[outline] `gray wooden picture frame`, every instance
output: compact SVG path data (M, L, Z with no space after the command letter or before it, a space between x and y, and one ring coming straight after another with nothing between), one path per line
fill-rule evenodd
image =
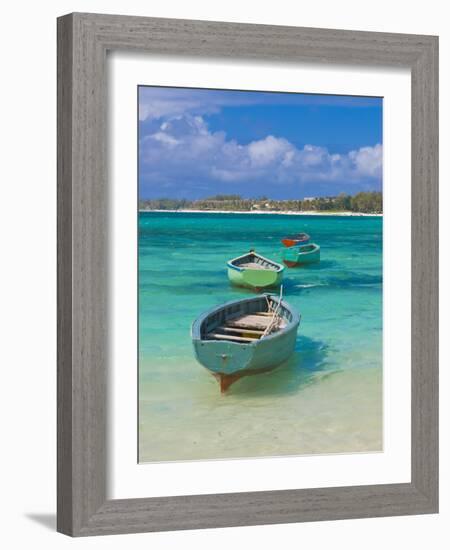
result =
M438 37L380 33L75 13L58 18L58 428L57 531L75 536L267 524L430 513L438 512ZM106 55L109 50L131 50L156 54L226 57L261 60L403 67L410 68L412 76L412 317L412 450L412 478L410 483L306 489L117 500L107 500L107 458L108 274L108 189L106 147L106 110L107 100Z

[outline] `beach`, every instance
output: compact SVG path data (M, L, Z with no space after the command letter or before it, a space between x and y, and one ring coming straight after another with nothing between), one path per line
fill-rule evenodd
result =
M382 218L378 216L305 215L301 217L278 213L261 216L256 213L154 212L139 213L139 462L149 462L359 452L377 452L382 450ZM286 269L283 286L284 297L302 316L294 354L286 363L270 373L244 378L234 384L226 395L221 396L216 379L194 359L190 331L191 322L204 311L226 301L252 295L251 291L232 287L227 280L226 261L251 249L280 262L282 235L305 231L321 246L321 262L304 268Z
M182 209L163 209L165 210L155 209L149 210L141 209L139 212L143 213L148 212L171 213L190 214L188 213L199 214L230 214L234 215L239 214L263 214L267 215L312 216L345 216L368 217L382 217L382 214L376 213L368 213L345 211L340 212L314 211L282 211L260 210L238 211L216 210L204 211L206 210Z

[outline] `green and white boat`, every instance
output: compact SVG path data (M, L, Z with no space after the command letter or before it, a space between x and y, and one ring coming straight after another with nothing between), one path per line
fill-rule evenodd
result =
M305 245L292 247L283 249L283 263L288 267L295 267L320 261L320 246L314 243L310 243Z
M251 250L249 253L242 255L227 262L228 273L228 277L231 283L235 285L259 290L265 288L275 287L281 284L284 270L284 266L262 256Z
M221 392L225 392L232 383L244 376L256 374L273 370L290 357L294 350L300 319L300 314L280 297L264 294L258 296L229 302L215 307L199 316L192 325L191 333L195 354L198 361L216 377L220 384Z

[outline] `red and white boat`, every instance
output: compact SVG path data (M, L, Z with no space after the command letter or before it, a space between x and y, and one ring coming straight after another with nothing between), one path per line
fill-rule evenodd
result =
M290 247L304 245L308 243L310 239L309 235L305 233L300 233L298 234L284 237L281 241L285 247Z

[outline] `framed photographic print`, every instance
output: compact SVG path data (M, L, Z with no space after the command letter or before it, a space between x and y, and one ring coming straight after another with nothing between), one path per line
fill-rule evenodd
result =
M437 398L437 138L437 37L86 14L71 14L58 19L58 530L74 536L307 521L438 512Z

